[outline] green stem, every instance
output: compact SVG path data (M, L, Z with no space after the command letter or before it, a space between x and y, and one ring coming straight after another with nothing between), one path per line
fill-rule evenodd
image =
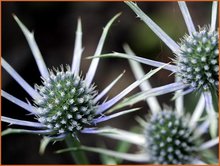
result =
M85 154L82 150L77 150L79 151L70 151L70 153L76 164L89 164L88 160ZM80 145L80 142L76 141L78 140L74 138L69 134L65 139L65 141L67 145L67 147L71 148L76 147L80 147L81 143Z

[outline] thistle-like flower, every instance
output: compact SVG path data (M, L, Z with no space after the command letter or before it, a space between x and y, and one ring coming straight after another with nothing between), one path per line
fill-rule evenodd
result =
M188 125L188 121L182 117L178 115L175 111L168 110L164 110L156 114L151 117L148 124L146 124L145 135L146 140L147 144L146 150L151 156L153 163L164 164L186 164L193 160L193 155L197 150L196 139L193 139L195 131L190 129L187 125Z
M151 75L153 75L153 72L139 80L136 81L113 98L100 104L100 99L105 96L108 92L122 76L123 72L99 94L92 82L100 59L93 59L85 78L79 74L81 57L83 51L82 44L82 39L81 22L79 18L76 34L74 53L72 65L71 67L68 65L48 70L43 60L42 56L36 43L33 35L22 23L15 15L14 18L24 34L27 40L35 59L41 75L42 81L42 85L35 85L35 89L30 86L2 57L2 66L17 82L33 99L33 102L24 102L17 98L2 90L2 96L12 102L30 112L38 121L34 122L15 119L3 116L1 118L2 121L10 124L37 128L32 130L20 129L11 129L4 132L5 133L19 132L40 134L54 139L53 140L65 138L69 134L77 138L77 132L86 133L96 133L96 128L94 128L96 124L124 114L137 110L138 109L133 109L127 110L110 115L104 115L106 111ZM106 36L109 29L114 20L120 15L118 14L110 20L104 29L102 34L94 56L98 55L101 53Z
M109 128L101 129L112 134L101 133L101 135L122 141L125 141L137 145L141 148L140 152L134 154L128 153L122 153L110 150L82 146L80 149L104 154L118 158L120 158L131 161L136 162L152 164L216 164L218 161L217 157L211 152L210 148L211 148L219 143L219 137L213 138L210 140L204 141L202 136L206 134L208 130L209 122L208 120L201 122L200 119L205 106L205 101L202 95L194 110L192 115L185 113L183 105L183 98L179 97L176 100L175 109L166 106L162 109L156 97L150 97L146 99L146 101L150 109L150 115L148 115L146 121L140 118L137 119L143 129L143 133L139 134L114 128ZM131 68L136 78L140 77L145 73L138 62L130 61ZM150 83L147 80L140 85L140 87L143 91L151 89ZM134 53L130 49L126 48L126 53L134 56Z
M214 96L217 96L218 91L219 79L219 61L218 56L219 52L218 43L218 34L216 26L217 14L217 1L214 1L212 6L211 21L210 25L205 25L196 30L185 2L178 2L181 11L185 21L188 30L188 34L181 38L179 43L177 43L172 39L148 16L138 7L136 3L127 1L129 2L125 2L148 27L169 47L174 54L175 58L172 63L163 68L176 74L177 80L176 82L149 91L146 95L150 93L154 92L155 95L160 95L179 90L177 94L180 95L184 95L194 91L201 93L204 95L206 103L206 109L210 122L210 132L214 137L217 132L217 116L213 105L212 92ZM126 58L134 60L144 64L150 65L156 67L163 65L163 63L152 60L126 54L116 52L116 53L104 55L102 57L106 56Z

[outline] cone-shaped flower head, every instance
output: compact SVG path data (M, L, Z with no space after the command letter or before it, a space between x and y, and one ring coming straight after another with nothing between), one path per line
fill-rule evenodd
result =
M136 110L138 109L132 109L126 110L109 115L104 114L115 104L145 80L151 77L151 76L162 68L159 68L145 75L143 78L136 81L123 90L110 100L102 102L101 100L117 82L122 76L124 72L121 74L114 80L103 90L99 94L92 82L99 62L99 58L94 58L92 61L85 78L79 74L81 57L83 51L82 44L82 38L81 23L80 18L78 21L72 65L60 66L60 68L53 68L52 70L48 70L32 33L28 30L18 18L14 15L15 19L25 36L27 40L35 59L41 75L42 81L42 85L35 85L35 89L30 86L2 57L2 66L20 85L33 99L34 103L30 102L26 103L2 90L2 96L12 102L23 108L35 116L38 122L33 122L15 119L3 116L2 117L2 121L12 124L36 128L42 130L34 130L12 129L4 132L3 134L16 132L23 133L32 133L45 135L51 137L56 140L64 138L69 134L75 137L77 132L86 133L96 133L97 132L96 124ZM94 56L100 55L103 47L106 36L110 27L119 14L118 14L110 20L104 28Z
M215 31L211 31L209 28L205 27L200 29L198 32L193 32L192 35L187 35L183 38L181 43L180 44L180 53L178 57L177 55L177 60L176 62L179 70L177 73L185 84L187 84L191 85L191 87L199 89L202 88L202 90L206 90L214 88L217 88L219 81L218 79L219 75L218 70L219 72L219 63L218 56L219 52L218 45L218 33Z
M83 129L85 125L91 125L93 120L95 116L95 112L97 108L97 104L93 101L97 93L92 86L87 86L84 80L78 76L74 76L68 65L65 70L62 66L60 70L58 69L50 72L50 77L42 82L44 84L40 86L36 86L39 92L42 97L40 100L35 101L37 109L39 113L39 121L44 124L49 128L52 129L60 134L68 131L71 132L75 132Z
M150 154L152 162L156 164L185 164L189 163L193 158L193 156L197 149L196 142L193 138L193 131L189 128L187 119L177 114L176 112L165 110L151 116L145 131L146 140L147 144L146 149L147 153Z
M155 95L155 96L177 91L177 92L174 98L178 96L182 96L194 92L202 93L204 95L206 104L207 117L210 121L210 133L214 138L217 134L217 116L215 110L218 110L213 102L218 100L216 99L213 99L213 95L216 98L218 93L219 77L219 50L218 46L219 42L219 36L216 25L217 19L217 12L218 2L213 0L212 4L211 19L210 24L204 25L202 28L198 26L198 31L195 27L188 9L186 3L183 1L179 1L178 4L182 14L188 30L188 34L185 33L183 37L180 37L180 41L176 42L167 34L146 14L141 10L136 3L129 1L125 2L146 25L168 46L175 56L173 59L173 64L169 64L163 68L175 74L176 79L175 82L170 84L166 85L146 91L145 96L144 94L136 95L136 99L132 99L133 101L142 100L150 96ZM121 53L113 52L115 53L105 54L98 57L117 57L130 59L145 64L156 67L159 67L164 64L164 63L137 56L130 54Z
M126 2L127 5L142 19L145 24L149 26L154 33L169 47L176 57L174 61L175 65L170 65L167 69L179 76L179 81L185 85L184 89L187 88L188 93L194 90L200 90L201 92L205 92L210 90L214 88L214 92L216 91L219 83L218 76L219 78L219 66L218 68L219 62L218 57L219 51L218 44L219 42L218 37L219 37L216 26L217 12L217 2L213 2L212 9L211 17L211 21L210 25L206 25L202 27L198 27L198 31L195 27L185 2L180 1L178 3L186 24L189 34L185 34L185 36L180 39L180 43L177 43L171 38L148 16L133 2ZM144 60L132 58L140 62L152 65L153 66L159 66L162 64L159 62Z

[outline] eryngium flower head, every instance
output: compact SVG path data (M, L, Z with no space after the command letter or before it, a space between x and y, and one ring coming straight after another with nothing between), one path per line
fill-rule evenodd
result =
M218 66L219 62L218 57L219 52L218 45L218 33L216 30L217 8L217 2L213 2L212 15L211 24L202 28L199 27L199 30L196 30L193 23L187 7L185 2L178 2L180 8L187 26L189 33L180 39L181 42L178 44L174 41L157 25L144 13L141 10L135 3L131 2L126 2L131 9L154 31L158 36L173 52L176 56L175 62L176 66L172 65L167 69L175 73L179 76L180 80L179 82L183 83L188 90L187 92L200 89L203 92L208 91L212 88L215 88L215 91L217 91L217 87L219 83L218 76ZM154 66L158 66L162 64L152 62L151 64ZM143 60L142 63L146 63Z
M73 60L71 67L69 65L63 66L62 65L58 68L53 68L52 70L48 70L32 33L28 30L16 16L14 17L24 34L27 40L35 59L41 75L42 81L42 85L35 85L35 89L30 86L2 57L2 66L20 85L33 99L33 104L30 102L27 103L17 98L2 90L2 96L12 102L23 108L35 116L38 122L33 122L15 119L3 116L1 121L16 125L26 126L39 129L37 130L9 129L2 134L17 132L32 133L45 135L53 138L53 140L65 138L69 134L75 137L77 136L77 132L88 133L96 133L97 131L96 124L136 110L138 109L130 109L110 115L105 115L106 111L146 79L155 73L152 72L141 79L136 81L110 100L101 103L100 99L105 96L108 92L122 76L124 72L121 74L100 93L96 90L94 85L92 82L99 62L99 58L93 59L85 78L79 74L80 68L81 55L83 51L82 44L81 20L78 20ZM102 34L94 56L101 53L106 36L109 29L114 20L120 15L118 14L108 22L104 29Z
M177 75L180 77L183 83L188 84L192 87L198 89L202 88L202 92L209 89L216 89L219 84L218 75L219 77L219 63L218 56L219 52L218 47L218 33L215 31L211 31L210 28L204 27L200 28L198 32L193 32L192 35L186 35L182 40L180 44L180 51L179 56L176 57L176 64L178 67Z
M193 159L194 155L196 152L197 148L195 139L193 139L194 131L189 128L188 124L188 120L184 117L178 115L177 113L170 110L165 110L159 113L152 115L145 130L145 136L147 144L146 149L147 153L149 153L151 157L152 162L156 164L186 164L190 163Z
M104 136L122 141L128 142L132 144L136 145L141 149L137 152L133 153L118 152L113 150L99 148L95 147L95 148L85 146L81 149L85 150L104 154L130 161L138 163L151 164L173 164L177 165L184 164L215 164L219 161L211 150L211 148L219 143L219 137L214 138L206 141L203 140L208 128L208 121L198 122L200 112L203 108L202 104L198 103L195 109L195 113L190 116L186 115L182 112L168 108L155 112L151 110L152 114L148 117L146 121L140 118L138 120L141 126L144 130L142 134L126 131L119 129L113 128L109 128L103 129L110 134L100 134ZM64 149L63 151L69 151ZM155 107L160 107L159 105Z
M57 133L61 134L66 132L70 132L74 133L74 132L82 130L86 125L91 125L95 117L95 112L98 105L94 101L98 91L95 91L93 86L88 87L83 79L78 76L73 75L71 71L70 66L66 66L66 70L62 67L53 71L51 69L49 78L43 80L43 85L39 86L35 86L42 98L35 101L37 112L38 110L39 116L38 121L46 125L49 129L53 129Z
M210 132L212 136L216 136L218 123L217 122L217 116L215 110L219 110L214 107L212 95L216 97L218 93L219 78L219 60L218 56L219 52L218 44L219 44L217 28L216 29L217 11L218 2L213 0L210 25L205 25L197 30L195 27L185 2L181 1L178 2L181 11L185 21L189 34L185 34L185 36L180 38L180 43L176 42L165 33L153 20L140 9L136 3L129 1L125 2L148 27L169 47L176 57L173 61L174 64L169 64L163 68L175 74L176 78L176 82L160 87L149 90L145 95L141 94L141 98L143 100L148 96L153 94L156 95L161 95L172 92L178 91L178 95L185 95L194 92L202 93L204 95L206 103L206 108L208 115L207 117L210 121ZM144 58L130 54L118 53L116 52L112 54L105 54L98 57L118 57L130 59L134 60L138 62L152 66L157 67L164 65L164 63ZM136 98L139 98L140 96L136 95Z

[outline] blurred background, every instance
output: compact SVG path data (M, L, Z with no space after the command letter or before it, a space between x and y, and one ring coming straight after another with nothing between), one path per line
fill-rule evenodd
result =
M82 74L86 73L90 63L85 57L93 55L102 32L102 29L113 16L120 12L123 14L113 23L106 40L102 53L109 53L113 51L124 52L122 46L124 43L128 43L137 55L164 62L168 62L175 56L156 35L136 17L134 13L122 2L26 2L2 2L2 56L30 85L39 84L41 83L40 75L29 47L25 38L12 16L13 12L26 25L29 30L34 30L35 34L35 38L48 68L57 67L63 64L71 64L74 45L75 35L77 20L80 17L82 21L83 39L83 47L85 47L81 66ZM54 151L66 147L64 142L58 142L54 144L50 144L42 156L38 153L41 137L36 135L18 134L15 134L2 137L2 164L70 164L73 162L69 153L59 154L54 154ZM140 2L139 5L143 10L147 14L169 35L177 42L187 31L183 18L176 2ZM103 89L124 70L126 70L125 74L115 87L108 93L109 99L135 81L127 60L111 58L112 59L101 59L96 74L94 81L99 91ZM140 111L116 118L100 125L103 126L111 126L123 129L130 130L134 125L139 126L134 117L140 116L144 117L148 111L148 107L144 101L135 105L143 108ZM187 3L195 25L203 26L210 22L211 12L211 3L207 2L190 2ZM4 69L2 69L2 89L22 100L32 100L28 95ZM35 120L30 116L21 108L2 98L2 115L14 118L28 120ZM117 141L107 139L93 135L79 135L82 144L90 146L98 146L103 143L108 149L114 149L117 145ZM155 87L167 84L173 82L173 77L168 71L161 71L150 79L152 86ZM161 104L174 105L171 101L172 94L160 96L159 99ZM98 154L88 153L89 158L91 163L96 164L102 163L101 162ZM130 147L129 152L139 151L138 147ZM188 95L187 100L196 100L195 95L192 96ZM143 69L147 72L152 68L145 65ZM2 122L2 130L6 129L7 125ZM130 95L140 91L137 87ZM193 109L194 105L190 104L188 109ZM125 164L130 162L122 162Z

